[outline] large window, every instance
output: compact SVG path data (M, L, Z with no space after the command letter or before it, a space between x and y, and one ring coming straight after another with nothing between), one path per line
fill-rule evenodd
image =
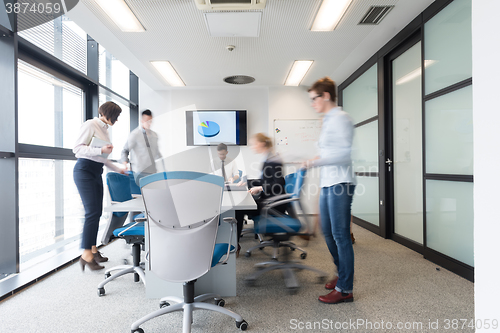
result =
M83 207L73 179L73 169L76 162L71 160L35 159L21 158L19 162L19 247L21 268L27 262L57 248L79 240L82 229L84 217Z
M34 27L29 29L20 31L19 35L35 45L44 51L47 52L85 74L87 74L87 34L74 22L67 17L63 15L52 21ZM36 19L36 15L19 15L18 27L33 26L33 22L25 22L21 20Z
M0 152L0 182L2 186L2 221L3 231L0 244L0 278L13 273L34 272L28 268L37 265L36 272L47 271L64 264L79 253L84 216L84 209L73 179L73 170L77 160L72 151L83 122L98 115L98 106L110 99L120 105L122 112L117 123L109 129L111 140L116 147L110 159L118 159L129 134L131 125L131 112L137 113L137 101L129 100L130 96L138 96L138 91L130 92L131 82L134 78L132 87L138 90L138 80L127 67L102 47L99 55L98 44L73 22L64 15L54 20L28 29L20 29L16 44L14 36L5 36L0 42L0 65L2 72L0 95L3 106L0 110L2 118ZM18 27L32 26L34 22L23 22L30 17L19 16ZM100 224L106 223L110 214L104 213ZM104 204L110 204L105 191ZM97 64L102 60L101 68L87 64ZM98 84L92 79L100 76ZM12 91L17 91L17 96L12 95Z
M19 143L66 148L73 148L81 125L84 119L84 94L82 90L23 61L19 61L18 68L18 91Z
M129 98L130 80L130 73L128 69L121 61L117 59L101 45L99 45L99 82L115 92L122 97Z

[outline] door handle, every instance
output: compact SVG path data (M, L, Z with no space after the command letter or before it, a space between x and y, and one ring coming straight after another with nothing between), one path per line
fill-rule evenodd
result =
M384 162L390 166L393 162L388 158L386 158L388 159Z

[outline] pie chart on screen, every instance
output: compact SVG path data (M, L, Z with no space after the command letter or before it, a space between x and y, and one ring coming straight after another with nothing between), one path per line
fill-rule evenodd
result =
M205 121L201 123L200 123L198 127L198 133L204 137L213 137L220 133L220 127L216 122L212 121Z

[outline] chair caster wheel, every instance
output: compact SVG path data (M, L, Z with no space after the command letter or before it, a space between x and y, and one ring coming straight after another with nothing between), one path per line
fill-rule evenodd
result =
M111 274L109 273L105 273L105 279L109 278L110 276L111 278Z
M251 252L246 252L245 255L245 257L251 257Z
M242 331L243 331L247 330L248 326L248 323L244 320L240 322L236 322L236 324L237 328L238 328Z
M171 305L169 304L171 303L165 302L167 301L164 301L160 302L159 306L160 308L164 308Z
M326 280L326 277L325 276L322 276L318 277L318 282L319 284L323 284Z
M105 295L105 289L103 288L98 288L98 296L100 297Z
M302 259L306 259L307 255L306 253L301 253L300 258Z
M123 259L123 263L124 265L128 265L129 263L130 262L126 259Z
M291 248L290 247L291 251L295 251L295 248Z
M144 333L144 330L141 328L137 328L139 329L133 330L132 329L131 333Z
M291 287L293 288L288 288L288 291L290 295L296 295L298 291L299 288L297 287Z
M215 300L214 303L216 306L224 307L225 305L225 300L223 299L219 299L221 300Z

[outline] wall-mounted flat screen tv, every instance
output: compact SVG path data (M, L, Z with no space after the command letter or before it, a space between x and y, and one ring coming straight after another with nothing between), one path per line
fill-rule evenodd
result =
M186 120L187 146L194 146L217 145L223 143L236 146L247 145L247 114L246 110L194 110L190 111L186 111Z

